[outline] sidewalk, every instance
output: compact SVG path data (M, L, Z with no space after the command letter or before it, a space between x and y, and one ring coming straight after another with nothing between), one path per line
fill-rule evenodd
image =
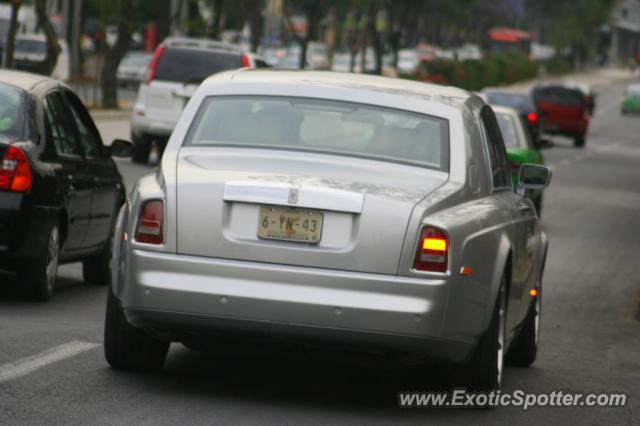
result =
M624 68L600 68L598 69L558 76L556 75L551 75L540 77L536 79L523 82L519 82L514 84L501 87L511 91L528 91L536 84L547 82L556 82L569 81L580 84L586 84L595 89L612 83L632 80L640 77L637 71L633 72Z

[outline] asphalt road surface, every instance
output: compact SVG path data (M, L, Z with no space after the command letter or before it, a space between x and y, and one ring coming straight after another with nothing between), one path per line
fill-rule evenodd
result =
M490 424L494 423L539 424L640 424L640 117L620 116L619 107L624 88L620 83L601 88L597 109L585 149L574 149L568 140L554 139L555 146L544 151L547 162L554 168L553 181L545 196L542 220L551 242L544 283L541 349L537 362L530 368L507 368L503 392L521 389L527 392L625 392L630 397L625 408L548 407L531 409L503 408L485 410L445 409L398 409L397 391L438 389L452 372L438 368L401 368L387 360L337 353L326 348L258 347L228 347L208 352L191 351L180 345L172 345L164 370L151 374L136 374L113 371L105 362L101 348L106 289L83 285L79 264L62 266L53 299L45 305L21 301L14 277L0 274L0 424L255 424L346 423L363 424L424 423ZM128 136L128 122L120 120L99 121L105 139ZM151 167L134 165L127 160L117 160L128 186Z

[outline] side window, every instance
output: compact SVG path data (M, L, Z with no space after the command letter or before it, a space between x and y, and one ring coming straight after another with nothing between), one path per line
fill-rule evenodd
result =
M489 107L483 109L480 115L487 143L492 181L494 189L511 188L511 179L510 177L506 151L500 130L494 114Z
M264 61L260 59L256 59L255 61L256 65L256 68L270 68L270 66Z
M85 156L89 158L103 158L101 147L102 143L99 134L86 110L79 100L75 95L65 92L64 95L68 102L69 109L76 125L80 136L80 143Z
M59 155L76 156L83 156L82 148L78 144L75 135L75 130L70 118L58 93L54 92L45 97L44 106L47 129L57 152Z

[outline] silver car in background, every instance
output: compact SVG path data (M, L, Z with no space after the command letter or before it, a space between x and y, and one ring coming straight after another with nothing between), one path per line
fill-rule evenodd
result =
M537 350L541 287L547 244L531 202L514 192L502 139L493 111L478 97L461 90L396 79L339 73L242 70L222 73L206 80L190 99L173 132L158 170L140 179L119 215L112 262L113 282L108 297L105 330L105 356L112 367L127 369L153 369L162 367L170 342L233 336L283 336L303 340L323 339L468 365L470 387L476 390L499 388L505 356L520 365L533 363ZM542 189L550 180L549 168L524 164L519 183L528 189Z

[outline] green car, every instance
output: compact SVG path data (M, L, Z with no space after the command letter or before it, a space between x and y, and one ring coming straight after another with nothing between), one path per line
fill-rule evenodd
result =
M640 113L640 84L635 84L629 86L627 90L627 94L625 99L623 100L621 110L622 114L633 113Z
M531 139L523 121L519 114L516 110L510 108L495 106L491 106L495 113L502 134L511 168L512 178L514 184L517 188L518 176L521 165L527 163L544 165L544 159L541 152L537 149ZM539 216L541 215L542 207L542 190L538 191L528 191L523 195L532 200Z

